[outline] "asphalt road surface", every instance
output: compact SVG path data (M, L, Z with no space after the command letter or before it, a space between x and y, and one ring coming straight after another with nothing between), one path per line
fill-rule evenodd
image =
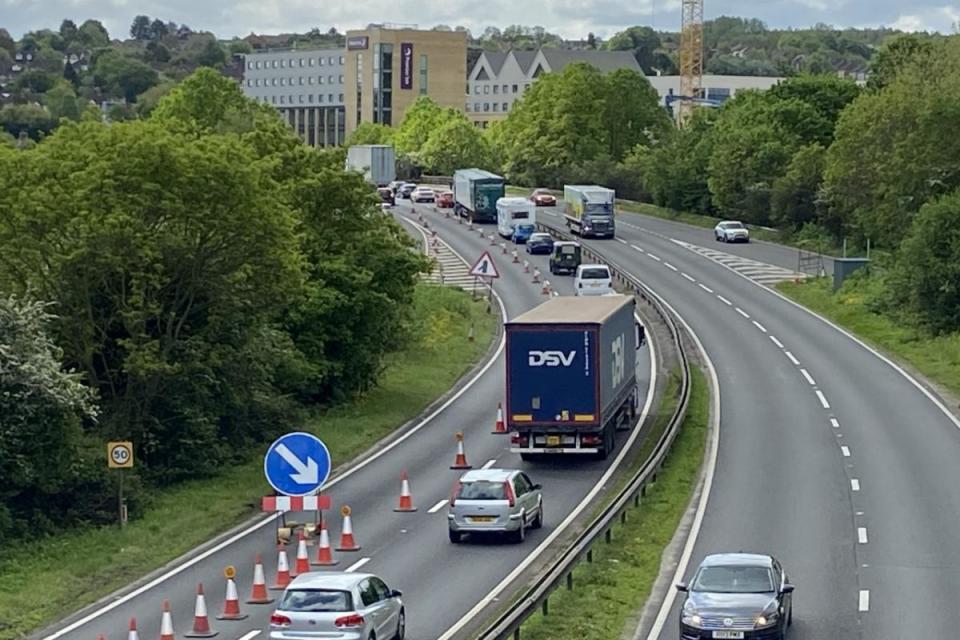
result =
M340 563L336 570L352 568L379 574L392 587L403 591L407 612L407 637L413 640L437 640L509 575L592 490L616 456L605 462L583 460L526 464L510 452L507 436L490 434L504 387L504 361L502 354L473 386L417 432L368 465L337 482L329 492L337 509L344 504L352 506L354 531L362 550L356 553L334 553ZM190 566L173 568L175 575L163 576L102 608L62 622L42 637L91 639L102 633L110 640L125 640L129 617L136 616L143 639L159 635L162 600L170 599L178 638L191 629L197 582L204 583L211 617L221 610L224 597L223 568L231 564L238 569L237 581L242 602L250 593L255 553L263 554L268 584L274 579L277 557L274 523L266 522L253 532L243 533L208 551ZM447 539L445 502L460 472L448 469L454 458L456 431L466 433L466 455L475 468L490 466L523 468L544 487L546 523L542 530L529 532L526 543L519 545L490 543L451 545ZM495 285L511 318L546 300L536 286L519 266L497 261L502 276ZM241 605L248 617L246 621L211 621L224 639L266 637L272 606ZM468 260L475 259L489 245L476 234L470 235L453 221L440 221L446 228L440 235ZM417 513L393 513L398 501L401 470L408 470ZM637 360L642 396L646 395L650 374L649 353L645 347ZM328 518L334 545L339 537L340 519L335 510ZM561 294L572 294L571 277L553 283ZM531 260L546 272L546 256L538 256ZM289 563L294 564L296 544L288 546ZM629 434L620 432L617 445L622 445ZM401 205L396 216L410 205Z

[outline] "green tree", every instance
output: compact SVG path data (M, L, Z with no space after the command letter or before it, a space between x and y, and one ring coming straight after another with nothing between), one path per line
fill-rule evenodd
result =
M94 49L106 47L110 45L110 37L108 32L104 26L97 20L88 19L81 24L78 30L78 37L83 46L89 49Z
M20 133L25 131L34 140L40 139L44 134L51 132L56 125L56 121L45 108L35 104L13 104L0 107L0 127L14 137L18 137Z
M636 162L641 166L645 186L655 204L681 211L695 211L709 214L714 213L715 209L708 183L709 167L714 145L714 130L719 119L718 111L711 109L697 109L686 127L670 131L660 143L649 149L640 148L636 152Z
M213 67L217 68L223 66L226 61L226 54L223 48L215 38L210 38L204 45L196 59L197 64L201 66Z
M136 15L133 20L130 29L130 34L133 39L139 41L145 41L151 39L151 21L148 15Z
M418 157L424 168L432 174L443 175L452 175L455 170L463 168L474 167L493 169L491 149L488 142L481 131L460 112L454 112L446 121L433 131L421 149Z
M249 54L253 52L253 48L248 41L237 39L233 39L228 46L228 53L232 56L238 54Z
M79 85L80 81L80 78L73 65L73 64L68 61L64 66L63 77L65 80L75 87Z
M805 75L788 79L773 87L769 92L771 98L778 100L799 100L815 109L822 119L817 131L813 134L816 139L804 139L805 143L816 141L828 146L833 138L833 133L840 113L861 94L859 87L852 81L830 76L815 76Z
M43 96L43 102L53 119L58 121L62 118L66 118L74 121L79 121L82 109L82 103L78 99L72 85L65 81L60 81Z
M169 35L169 28L166 23L159 19L154 19L151 23L149 29L149 38L153 41L159 41Z
M826 149L817 142L802 147L795 153L784 175L774 181L771 196L771 219L779 227L798 230L808 223L818 222L818 200L826 158Z
M648 145L660 138L670 125L668 117L659 104L659 96L647 79L632 70L620 69L611 73L604 78L606 90L603 103L604 107L604 122L607 129L605 136L608 142L608 154L614 161L621 161L627 153L638 145Z
M4 28L0 27L0 48L12 55L16 54L16 43L8 31Z
M171 92L176 87L176 83L170 81L166 81L154 86L138 96L136 101L137 113L140 117L145 118L151 115L153 111L159 103L159 101Z
M60 35L66 43L68 47L76 40L79 34L79 31L75 22L69 19L64 19L61 23L59 30Z
M652 73L657 61L656 53L661 46L660 36L651 28L646 26L634 26L612 36L605 46L612 51L632 51L638 63L646 73Z
M388 126L380 124L367 122L362 122L348 137L346 141L346 146L376 144L391 144L394 136L394 129Z
M124 97L128 101L133 102L137 96L158 83L159 76L156 71L141 61L113 50L108 50L97 57L93 72L95 84L112 96Z
M929 58L935 50L934 44L927 38L914 34L905 34L896 37L887 42L880 50L871 63L867 87L872 90L879 90L890 84L901 72L909 67L915 67L915 64Z
M393 141L398 153L412 155L418 154L428 139L431 133L440 123L443 117L443 109L427 96L420 96L407 110L402 123L393 136Z
M169 50L165 45L158 41L150 41L146 48L146 59L155 63L164 64L170 61L171 57L171 54Z
M42 94L50 90L57 83L57 76L46 71L30 69L24 72L18 76L14 84L15 88L19 91L25 91L37 94Z

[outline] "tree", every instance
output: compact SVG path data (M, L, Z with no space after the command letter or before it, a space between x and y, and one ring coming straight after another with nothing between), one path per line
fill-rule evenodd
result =
M88 19L81 24L78 30L78 37L83 46L89 49L95 49L109 46L110 42L109 34L105 27L97 20Z
M31 69L20 74L17 78L14 84L15 88L19 91L28 91L37 94L42 94L49 90L53 87L57 80L57 76L39 69L35 70Z
M632 51L638 63L643 69L645 73L652 73L656 62L655 53L661 46L660 36L651 28L646 26L634 26L616 34L607 42L607 48L612 51Z
M48 91L43 97L43 101L53 119L58 121L62 118L66 118L74 121L79 121L82 109L72 85L64 81L60 81Z
M351 133L346 142L346 146L374 144L391 144L394 134L394 129L388 126L376 123L363 122Z
M596 37L593 32L589 32L587 36L587 46L589 49L594 50L597 48L597 41Z
M130 29L130 34L133 39L139 41L145 41L151 39L151 19L145 15L136 15L133 20Z
M627 69L618 69L605 77L606 93L603 103L608 148L607 152L614 161L621 161L627 153L638 145L648 146L661 137L670 124L668 117L659 104L659 97L655 89L642 75Z
M773 99L782 100L797 99L814 108L821 117L822 121L814 140L828 146L832 140L835 127L840 113L861 94L859 87L852 81L830 76L814 76L807 75L787 79L770 89L769 94ZM813 142L813 139L805 139L804 142Z
M76 24L71 19L64 19L61 24L59 30L60 35L68 46L73 43L73 41L77 39L79 32Z
M16 43L9 33L5 28L0 27L0 48L12 55L16 54Z
M72 63L68 61L64 66L63 77L64 79L74 86L78 86L80 82L80 78L75 69Z
M160 100L166 96L176 87L176 83L168 80L149 89L143 93L137 96L136 105L137 114L142 118L149 117L158 104Z
M34 104L9 104L0 108L0 127L14 137L18 137L21 132L26 132L32 139L37 140L54 129L56 122L45 108Z
M170 61L171 57L170 51L165 45L158 41L152 41L146 46L147 59L156 63L164 64Z
M720 116L715 109L696 109L686 128L670 130L661 142L649 149L639 148L635 153L637 162L642 168L644 184L655 204L681 211L694 211L709 214L714 213L715 209L708 184L709 166L714 144L714 131Z
M170 32L168 25L158 18L152 21L149 28L149 38L153 41L159 41L166 37Z
M771 196L771 219L778 227L800 230L805 224L818 221L818 199L826 158L826 149L817 142L802 147L795 153L784 175L774 181Z
M228 44L228 51L231 56L239 54L249 54L253 52L252 46L247 42L243 40L235 39Z
M134 58L126 56L114 50L108 50L97 57L93 72L94 82L111 96L123 96L129 102L135 101L135 97L158 83L159 76L156 71L144 63Z
M394 145L398 153L410 155L414 155L418 153L426 142L430 134L439 124L443 114L443 109L427 96L421 96L407 109L403 121L393 137Z
M427 141L421 149L418 158L426 170L436 175L452 175L455 170L467 167L492 168L492 156L489 144L482 132L459 111L448 114L443 123L431 133Z
M927 59L935 50L933 43L928 39L915 34L905 34L896 37L887 42L872 61L867 85L869 89L876 91L882 89L892 82L901 72L917 63Z
M197 64L201 66L214 67L221 67L226 61L226 55L223 49L215 38L210 38L204 45L196 59Z

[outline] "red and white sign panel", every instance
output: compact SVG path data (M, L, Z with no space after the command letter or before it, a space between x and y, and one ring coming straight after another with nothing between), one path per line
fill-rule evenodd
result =
M312 496L267 496L262 498L262 512L290 511L294 512L324 510L329 510L332 506L332 498L328 495Z

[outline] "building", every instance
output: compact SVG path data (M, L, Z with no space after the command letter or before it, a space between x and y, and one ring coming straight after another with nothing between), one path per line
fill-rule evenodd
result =
M513 107L515 101L544 73L559 73L569 64L579 62L587 63L606 73L621 69L629 69L641 74L642 70L631 51L617 51L573 50L552 48L543 48L533 51L483 52L468 76L466 103L467 116L478 126L486 128L490 121L503 120Z
M782 77L705 75L702 77L703 103L719 106L739 92L745 90L767 90L783 81ZM647 79L658 93L663 105L668 106L680 95L680 76L675 74L670 76L647 76Z
M363 122L379 123L396 127L401 125L407 109L422 95L428 96L441 106L463 110L463 90L466 73L466 56L467 36L466 32L424 31L411 28L383 25L369 25L366 30L348 31L345 70L345 86L346 130L348 134Z
M244 94L258 101L275 107L306 144L313 146L341 145L345 139L344 80L345 51L336 49L266 51L245 54L241 84Z

